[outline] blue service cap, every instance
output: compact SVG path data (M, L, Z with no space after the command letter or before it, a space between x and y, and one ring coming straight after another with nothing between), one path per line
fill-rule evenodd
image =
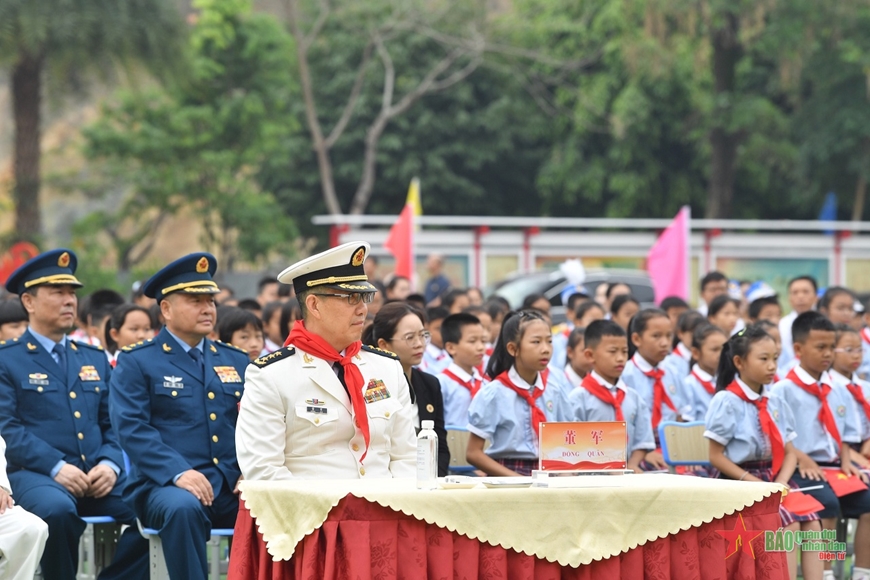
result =
M217 267L216 257L208 253L200 252L187 255L174 261L152 276L142 287L142 291L145 296L155 299L159 302L169 294L178 292L192 294L217 294L220 290L213 277Z
M68 249L61 248L45 252L29 260L14 271L6 281L6 289L11 293L21 295L25 290L42 285L69 285L77 287L84 286L74 275L77 265L77 258L74 252Z

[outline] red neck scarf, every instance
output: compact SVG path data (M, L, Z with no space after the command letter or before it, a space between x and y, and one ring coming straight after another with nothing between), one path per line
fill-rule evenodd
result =
M482 385L481 379L476 379L472 376L468 381L464 381L460 378L448 368L441 372L443 374L462 386L468 390L471 393L472 399L480 389Z
M857 403L862 407L866 417L870 420L870 402L867 401L860 386L850 381L850 383L846 385L846 387Z
M365 459L370 441L370 433L366 406L363 392L364 380L358 367L353 362L353 357L358 354L361 348L361 341L356 341L347 347L343 357L321 337L308 331L305 327L303 320L297 320L283 346L293 345L310 354L330 362L339 362L343 369L345 382L350 396L355 422L364 436L365 448L360 460L360 464Z
M841 444L841 438L835 420L834 416L827 401L827 397L831 390L829 385L818 383L807 384L801 381L794 368L787 374L787 378L808 393L814 396L820 401L821 405L820 411L818 417L827 431L835 440L839 451Z
M697 374L694 369L691 372L691 374L699 383L705 390L708 394L713 395L715 394L715 386L712 381L706 381L701 378L698 373Z
M734 394L744 401L754 405L757 409L759 414L759 421L763 432L769 440L772 453L772 466L774 474L778 474L783 462L785 453L782 437L767 408L768 398L763 396L755 400L751 400L735 379L725 390Z
M869 343L870 343L870 328L866 327L864 328L863 328L861 332L861 336L864 342Z
M621 406L626 394L622 389L616 389L615 397L611 390L602 385L589 373L582 381L581 386L587 390L591 394L603 402L609 404L614 408L616 421L625 421Z
M544 412L536 406L535 401L543 394L546 387L549 369L546 369L541 372L541 377L544 388L542 389L533 388L530 393L529 389L521 388L512 383L508 375L509 371L505 371L498 375L495 379L508 388L512 390L520 397L526 401L530 408L531 412L531 428L536 438L539 438L539 424L546 421L546 416Z
M647 372L641 371L647 377L654 379L653 388L653 401L652 418L653 430L657 428L662 419L662 414L661 410L662 404L665 404L668 408L676 413L676 409L667 392L662 380L665 371L656 367ZM632 358L632 362L637 366L637 364Z

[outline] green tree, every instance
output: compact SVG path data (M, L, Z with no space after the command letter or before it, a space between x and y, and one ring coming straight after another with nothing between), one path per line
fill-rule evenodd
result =
M183 212L203 227L203 244L219 253L226 268L231 270L237 260L255 261L292 242L296 232L293 222L278 205L271 193L262 189L255 178L270 151L297 127L289 108L298 93L292 77L292 39L271 16L251 13L250 0L197 0L198 20L191 33L191 67L187 81L162 91L126 92L116 104L105 107L101 119L85 131L89 157L107 162L104 178L131 187L115 213L89 218L113 224L107 229L117 251L120 270L127 270L138 264L147 253L165 218Z
M0 0L0 66L9 67L15 132L14 141L14 186L13 195L16 206L16 231L21 238L36 240L41 234L40 201L40 163L41 111L44 79L61 86L85 72L97 72L105 74L119 64L145 63L154 71L164 70L177 59L182 27L179 13L171 0Z

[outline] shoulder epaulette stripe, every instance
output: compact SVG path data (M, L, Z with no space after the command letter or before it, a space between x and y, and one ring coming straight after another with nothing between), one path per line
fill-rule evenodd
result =
M390 351L382 349L368 345L362 345L362 350L390 358L397 360L399 360L398 355Z
M251 362L253 364L261 368L262 368L279 360L282 360L295 354L295 347L284 347L272 353L260 357Z

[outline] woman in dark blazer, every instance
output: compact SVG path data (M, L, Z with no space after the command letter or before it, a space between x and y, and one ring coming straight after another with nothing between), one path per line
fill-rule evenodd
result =
M424 351L429 341L429 335L424 326L424 315L418 309L403 302L391 302L383 306L363 333L363 343L396 353L402 366L410 386L411 401L417 412L416 426L419 431L421 420L433 420L438 440L438 475L442 477L447 475L450 458L444 419L443 401L439 382L435 376L413 368L421 362Z

